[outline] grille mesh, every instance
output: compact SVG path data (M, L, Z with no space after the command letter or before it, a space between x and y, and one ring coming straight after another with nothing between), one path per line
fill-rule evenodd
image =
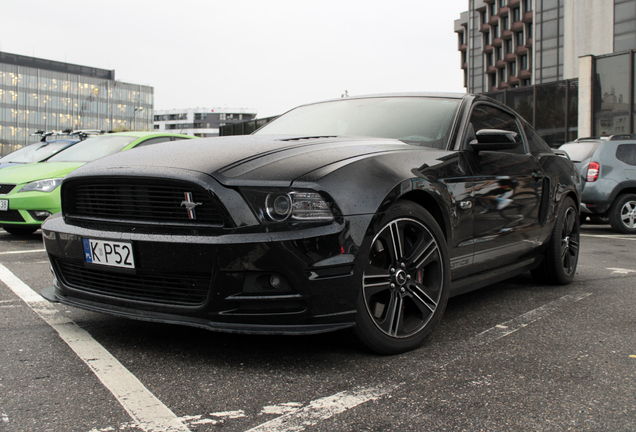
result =
M15 187L17 185L13 184L0 184L0 194L7 194L12 191Z
M91 267L84 267L84 263L53 258L54 265L64 284L70 288L83 292L104 295L122 299L133 300L162 304L189 306L200 306L205 302L211 281L211 274L180 274L143 271L139 270L135 274L110 272Z
M25 222L25 220L22 216L18 210L9 210L5 211L0 211L0 221L19 222Z
M224 227L224 219L218 202L213 196L193 185L185 184L163 184L152 181L141 183L128 181L120 183L92 184L73 184L64 190L64 211L66 216L95 219L153 223L168 223L182 225L203 225L217 227ZM193 219L185 206L186 192L192 193L192 202L199 204L194 209Z

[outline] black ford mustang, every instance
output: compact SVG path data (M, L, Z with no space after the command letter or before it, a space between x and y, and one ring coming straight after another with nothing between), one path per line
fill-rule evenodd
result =
M565 284L572 281L578 260L580 179L570 160L555 154L525 121L506 107L486 97L460 94L400 94L341 99L302 106L288 112L251 135L182 141L133 150L95 161L71 173L62 183L62 212L43 223L43 238L55 276L54 286L41 292L47 300L136 319L182 324L229 332L272 334L310 334L352 327L363 343L379 353L397 353L418 347L440 319L450 297L529 271L542 283Z

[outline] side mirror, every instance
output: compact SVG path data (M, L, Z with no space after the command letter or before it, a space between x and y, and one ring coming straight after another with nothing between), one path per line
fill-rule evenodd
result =
M473 151L477 153L480 151L489 151L508 150L517 148L521 143L517 141L518 134L516 132L496 129L483 129L476 132L476 139L471 141L469 145Z

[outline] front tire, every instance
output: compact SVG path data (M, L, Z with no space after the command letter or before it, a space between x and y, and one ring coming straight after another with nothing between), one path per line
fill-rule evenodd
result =
M609 221L614 231L627 234L636 234L636 194L626 194L618 196L612 205L609 212Z
M580 230L579 216L576 205L570 197L566 197L563 201L558 213L549 243L545 252L541 264L531 272L535 280L541 283L546 284L564 285L572 282L577 268L579 254Z
M381 218L365 257L364 268L360 269L360 294L357 302L356 335L369 349L381 354L395 354L411 350L420 346L442 317L448 299L450 280L450 268L446 242L440 227L430 213L414 203L407 201L398 201Z

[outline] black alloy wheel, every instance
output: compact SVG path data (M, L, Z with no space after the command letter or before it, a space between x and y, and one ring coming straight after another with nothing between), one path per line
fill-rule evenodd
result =
M362 342L374 351L383 354L394 354L410 350L419 346L439 321L446 306L449 286L449 263L446 245L440 228L430 213L413 203L402 200L390 208L382 219L372 241L362 274L361 293L358 303L357 333Z
M636 194L625 194L619 196L612 205L609 212L609 217L610 223L614 231L627 234L636 234Z
M534 269L532 272L533 277L539 282L547 284L558 284L562 285L571 283L574 277L578 263L580 239L580 218L575 203L570 197L566 197L563 202L558 213L553 230L552 235L542 261L538 268Z

